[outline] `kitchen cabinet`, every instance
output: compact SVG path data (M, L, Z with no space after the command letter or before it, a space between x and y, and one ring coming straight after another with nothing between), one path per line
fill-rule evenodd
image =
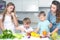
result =
M38 11L38 0L23 0L23 5L22 8L23 6L23 11Z
M16 7L16 11L38 11L38 0L8 0L10 1L6 0L5 1L7 2L5 3L13 2L14 3Z
M39 0L38 3L39 3L39 7L50 7L51 4L53 0Z

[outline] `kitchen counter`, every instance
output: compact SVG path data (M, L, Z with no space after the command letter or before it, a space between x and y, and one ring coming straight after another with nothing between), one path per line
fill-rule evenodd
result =
M20 40L51 40L48 38L41 38L31 37L29 38L25 37Z

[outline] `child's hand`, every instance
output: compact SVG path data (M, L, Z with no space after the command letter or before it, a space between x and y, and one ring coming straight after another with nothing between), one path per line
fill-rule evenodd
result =
M27 33L31 33L33 31L26 31Z
M10 14L13 16L16 14L12 13Z
M24 30L29 33L33 31L33 29L28 29L30 30Z
M26 30L22 27L16 27L16 30L21 30L19 31L24 32Z
M25 32L25 29L21 27L21 29L20 27L21 32Z

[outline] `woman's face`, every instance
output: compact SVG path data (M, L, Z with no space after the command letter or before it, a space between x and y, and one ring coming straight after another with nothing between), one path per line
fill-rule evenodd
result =
M51 12L55 13L57 9L57 6L53 4L51 6Z
M7 9L8 12L12 12L14 8L14 6L10 5L12 6L8 6Z

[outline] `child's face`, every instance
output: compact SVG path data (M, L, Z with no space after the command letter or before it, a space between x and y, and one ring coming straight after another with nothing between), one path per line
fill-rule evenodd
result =
M7 10L8 12L12 12L14 8L14 6L10 5L12 6L8 6Z
M39 17L40 20L43 21L46 19L46 15L45 17L42 13Z
M51 6L51 12L55 13L57 9L57 6L53 4Z
M30 26L30 24L24 23L24 27L29 28Z

